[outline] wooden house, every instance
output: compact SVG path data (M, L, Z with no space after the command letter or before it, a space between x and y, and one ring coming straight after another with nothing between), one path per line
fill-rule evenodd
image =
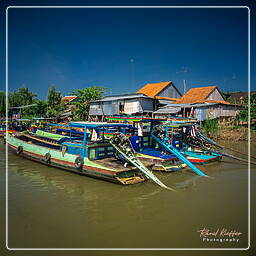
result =
M158 117L163 115L167 115L170 113L180 114L184 117L194 117L200 120L212 119L220 117L232 117L236 116L239 112L240 106L227 102L224 97L222 93L217 86L208 86L206 87L192 88L184 95L179 99L175 99L177 100L166 106L161 108L154 112L154 115Z
M152 114L155 109L154 103L155 99L151 97L146 96L140 92L135 94L127 94L111 96L107 96L100 100L93 101L89 103L90 106L89 111L89 115L92 119L101 120L105 116L120 115L124 114L137 115L145 115L152 116Z
M142 93L147 96L150 97L155 98L157 101L158 99L158 107L161 105L165 105L171 103L169 102L174 102L178 99L182 97L182 95L175 85L170 81L166 81L168 82L152 83L147 84L139 90L138 89L137 93Z

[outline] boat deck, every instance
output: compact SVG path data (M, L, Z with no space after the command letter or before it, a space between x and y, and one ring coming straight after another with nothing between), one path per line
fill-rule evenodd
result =
M146 148L142 150L138 152L138 153L154 157L160 158L164 160L168 160L175 159L177 158L173 155L172 154L161 151L154 148Z
M93 160L93 162L97 163L104 166L108 168L114 169L117 172L122 172L132 170L139 170L134 166L132 166L132 165L128 163L126 167L124 165L125 162L122 163L122 161L118 160L113 157L109 157L111 158L97 159L99 160ZM147 163L143 162L143 163L147 168L151 169L153 164L151 163Z

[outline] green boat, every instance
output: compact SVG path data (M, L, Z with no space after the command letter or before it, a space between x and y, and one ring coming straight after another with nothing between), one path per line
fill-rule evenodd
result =
M76 138L58 135L53 135L47 132L39 131L35 134L27 131L14 134L7 134L7 141L9 149L18 155L25 158L39 162L46 165L60 168L65 170L92 177L124 185L140 183L148 180L149 178L139 169L135 166L131 165L125 165L115 158L115 151L112 145L103 137L93 141L91 135L86 131L105 127L103 125L99 124L76 123L70 123L70 127L79 127L84 129L84 137L80 139ZM117 125L120 127L127 127L127 125ZM145 167L150 168L150 163ZM105 125L105 126L114 126L110 124Z
M150 133L144 134L144 136L137 136L137 129L131 125L127 125L125 129L121 128L120 124L112 123L112 126L108 126L103 129L98 129L99 134L104 137L108 141L112 139L116 132L120 132L129 139L137 157L146 166L149 162L152 166L151 170L156 171L169 172L178 171L186 167L186 164L182 162L175 156L171 154L157 146L157 145L151 137ZM83 136L83 133L75 131L66 125L66 129L63 129L63 124L61 129L58 128L59 124L48 124L52 127L55 127L55 129L51 129L62 134L57 134L52 131L50 132L43 131L37 130L37 134L42 134L46 135L50 138L67 136L72 136L80 134L80 140ZM110 123L104 123L109 124ZM91 134L88 135L91 136Z

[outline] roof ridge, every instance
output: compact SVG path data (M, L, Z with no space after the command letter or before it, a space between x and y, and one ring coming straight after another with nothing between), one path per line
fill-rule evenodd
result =
M168 83L172 83L172 81L165 81L163 82L156 82L152 83L152 82L146 84L146 85L151 84L159 84Z

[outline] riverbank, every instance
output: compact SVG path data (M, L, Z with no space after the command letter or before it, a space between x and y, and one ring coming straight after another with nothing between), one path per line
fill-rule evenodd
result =
M209 137L216 140L235 141L248 141L249 134L248 123L249 122L243 122L235 119L229 118L227 119L220 119L208 120L204 122L202 126L204 134ZM251 122L250 136L250 141L252 142L256 142L256 135L255 122Z
M214 132L208 132L207 134L210 138L218 140L233 141L248 141L249 131L249 129L245 127L243 127L234 129L228 128L221 128ZM251 129L250 140L252 142L256 142L256 131Z

